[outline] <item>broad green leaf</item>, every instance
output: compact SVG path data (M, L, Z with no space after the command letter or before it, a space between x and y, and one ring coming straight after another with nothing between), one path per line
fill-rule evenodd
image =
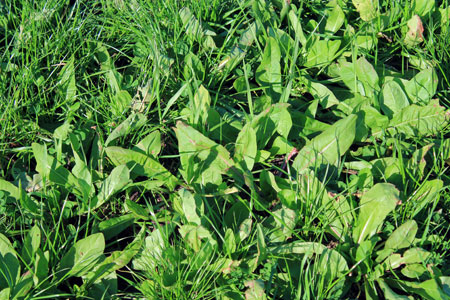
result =
M131 132L131 131L136 130L143 126L146 123L147 119L143 114L133 112L130 116L115 128L108 137L106 141L105 142L105 147L109 145L112 141L118 138L125 136Z
M448 276L441 276L440 275L439 280L442 286L443 290L446 294L450 296L450 277Z
M251 120L251 126L255 131L257 139L257 148L261 150L264 149L267 144L270 140L277 129L276 125L270 116L274 109L273 105L267 109L263 111ZM284 103L280 103L276 106L286 106L289 104Z
M243 129L239 134L236 141L234 160L244 165L245 169L251 171L253 168L257 152L257 139L256 134L253 128L248 124Z
M252 227L253 222L251 218L247 218L240 224L238 233L239 241L240 242L241 242L247 238L250 235Z
M411 282L404 280L386 278L385 282L390 285L388 286L395 287L400 290L404 290L408 291L408 293L412 294L416 294L422 297L422 299L436 300L440 299L445 300L449 299L449 295L448 295L442 290L441 286L435 278L427 280L423 282Z
M191 79L194 75L197 80L203 80L205 72L205 70L201 61L196 55L191 52L190 52L185 56L184 61L184 75L186 79L187 80Z
M422 104L428 104L437 91L438 79L437 75L434 69L429 68L419 72L410 80L406 83L405 88L408 95L412 102Z
M26 296L33 286L33 275L30 273L24 273L20 278L16 284L12 293L14 295L12 299L22 299Z
M378 13L377 11L378 7L378 0L352 0L353 3L356 9L359 13L362 20L365 21L370 21L376 17Z
M179 14L186 31L186 35L190 37L191 39L199 41L199 42L203 40L203 44L201 44L207 48L214 49L216 46L211 36L215 36L216 35L213 31L209 29L207 25L200 22L190 10L188 7L183 7L179 12Z
M66 63L62 69L58 79L58 84L63 95L64 93L65 97L65 99L68 103L72 103L76 98L76 93L77 93L75 73L74 62L74 57L73 55L67 63Z
M103 221L98 224L98 230L104 234L105 240L109 240L113 238L132 225L133 225L134 221L135 220L133 215L131 214L128 214L117 217L114 217L107 220Z
M47 146L34 143L32 144L33 154L36 160L36 170L43 178L47 178L51 182L66 187L70 191L74 191L80 193L81 189L78 182L77 178L69 171L62 166L57 160L47 153Z
M358 80L363 84L365 93L364 92L364 96L369 97L373 97L376 91L380 91L379 82L379 78L377 73L372 65L368 62L364 56L363 56L357 60L355 65L356 73Z
M295 226L297 221L297 216L298 218L296 211L293 210L286 207L282 207L282 208L277 210L273 212L273 216L275 220L276 228L280 229L285 237L286 239L291 237Z
M411 170L411 177L416 178L420 180L424 177L425 173L425 169L427 162L425 158L425 157L429 151L435 145L433 144L429 144L425 146L414 151L411 157L408 161L406 165L407 169Z
M277 28L269 27L268 31L268 35L274 38L279 41L279 45L281 53L281 58L286 62L287 57L285 56L291 55L294 48L295 41L294 40L289 34L282 30Z
M181 189L178 193L180 197L182 203L181 203L184 215L188 223L192 223L197 225L201 225L201 218L204 214L204 206L203 202L201 198L198 194L193 195L192 193L185 189Z
M391 249L396 250L404 248L409 247L413 244L418 228L417 223L413 220L408 220L394 231L385 242L385 249Z
M201 24L192 13L189 7L184 7L180 9L179 14L183 24L186 28L186 34L192 38L197 39L199 39L203 37L203 29Z
M38 226L34 225L30 230L26 236L23 243L22 252L22 257L26 262L26 263L30 264L34 258L36 253L39 248L41 240L41 232Z
M298 39L303 47L306 47L307 43L307 40L303 32L302 26L294 10L290 10L288 16L290 21L290 25L293 27L296 37L296 39Z
M263 54L262 61L259 67L257 68L255 76L256 81L265 89L267 95L271 97L273 101L278 101L281 95L282 89L281 67L280 63L281 55L280 49L277 40L272 37L269 37Z
M231 228L227 228L226 232L225 233L223 247L224 250L227 255L230 255L235 252L236 248L236 239L233 231Z
M423 25L421 18L417 15L413 15L409 21L407 23L408 31L407 31L404 39L404 43L408 46L410 47L414 47L423 42L423 34L424 30Z
M395 157L386 157L377 159L370 161L372 173L374 178L382 178L390 183L397 183L401 177L401 163L399 159Z
M6 236L0 233L0 290L8 287L12 288L18 281L20 277L20 264L13 246L9 240Z
M19 200L21 196L21 193L19 188L13 184L12 183L0 178L0 191L3 191L7 193L5 196L8 197L8 196L13 198L17 200Z
M165 240L167 240L171 230L166 226L161 226L152 231L145 239L144 245L141 250L134 258L132 262L133 269L143 271L154 270L154 268L160 264L160 262L163 258L163 253L165 249Z
M293 163L293 167L300 175L312 167L319 167L323 164L328 165L335 165L341 156L347 151L354 141L356 133L356 127L357 115L351 115L336 122L322 133L314 138L301 149Z
M294 146L285 138L281 136L277 136L274 140L270 149L270 154L274 156L277 155L288 155L292 151L294 150Z
M412 0L410 5L413 11L413 13L418 15L423 18L428 16L429 13L435 8L436 4L435 5L435 0Z
M415 247L417 248L412 248L405 251L403 255L396 253L391 254L383 263L384 269L395 269L400 267L401 265L408 264L426 263L429 258L431 257L431 253L421 248ZM377 258L377 262L381 261L381 259L385 256L381 255ZM383 254L386 252L383 250Z
M109 200L111 196L122 190L130 181L130 171L126 165L119 165L113 169L111 173L102 183L99 189L97 196L92 200L91 205L91 210L99 207Z
M327 18L325 28L325 33L329 33L333 34L337 32L341 27L343 24L345 20L345 15L342 9L337 2L338 1L330 1L327 6L333 8L329 10L328 10L326 14L327 14Z
M206 122L211 101L210 95L207 89L202 85L200 85L193 98L193 102L190 102L191 115L189 119L189 123L203 128Z
M267 258L267 248L265 240L265 236L262 225L259 223L256 224L257 236L257 253L258 257L257 262L258 265L264 260Z
M71 276L79 277L86 274L95 267L96 263L100 258L105 248L105 240L102 233L97 233L89 236L76 242L60 260L59 270L56 275L60 278L64 276L72 277Z
M123 114L125 110L129 107L132 101L132 98L128 91L122 89L122 75L117 71L111 58L106 47L101 43L97 41L97 46L95 50L95 54L101 66L101 70L106 78L107 83L112 93L110 102L111 110L116 117Z
M398 113L394 114L387 127L386 131L392 135L401 133L408 137L429 136L437 133L448 124L449 117L449 113L444 107L440 106L438 100L433 100L426 106L410 105L404 108ZM371 134L376 137L380 137L382 133L382 130L375 130Z
M34 280L35 284L42 282L47 278L49 270L48 268L50 256L49 251L44 252L40 249L39 248L36 252L34 259Z
M419 264L409 264L404 267L401 269L401 273L405 276L412 279L416 279L421 277L428 272L427 268L422 264L418 263Z
M195 252L201 251L203 240L205 240L205 243L210 243L211 245L215 245L218 243L214 239L210 232L204 227L200 225L182 225L179 229L180 234Z
M137 254L141 248L143 243L143 237L142 233L145 231L141 231L131 243L126 246L124 250L120 251L115 251L109 256L99 264L96 266L94 270L87 275L84 284L86 287L95 282L99 282L103 278L104 278L127 265Z
M160 132L157 130L149 134L138 143L132 150L148 155L146 156L151 156L155 157L160 153L161 149L161 136Z
M381 289L386 300L413 300L413 298L408 296L400 295L394 292L390 287L383 279L379 278L378 277L377 282Z
M365 89L361 81L357 79L357 75L356 64L348 62L344 60L340 60L336 66L336 71L340 78L349 89L355 93L357 93L361 95L365 95Z
M408 99L405 93L399 84L395 81L389 81L384 84L382 91L382 94L380 106L385 115L392 119L393 114L397 113L409 105Z
M384 183L380 183L375 185L361 197L360 206L358 217L353 232L353 239L355 243L359 244L364 241L366 237L370 237L374 235L382 224L387 215L392 211L400 200L398 191L392 184Z
M421 248L417 247L406 250L403 255L401 263L403 264L407 264L422 263L427 262L428 259L432 257L432 253L429 252Z
M335 56L339 49L341 44L341 40L316 40L311 46L308 50L307 53L306 61L304 65L306 67L321 67L324 65L330 64L335 58Z
M236 231L240 224L250 216L250 212L248 204L244 204L244 203L240 201L236 201L235 203L231 205L231 207L225 212L224 219L225 226L235 229Z
M73 128L69 121L67 121L62 124L62 125L55 129L53 136L56 139L62 140L62 141L66 140L70 132L71 133L73 129Z
M149 212L140 205L137 203L129 199L127 199L125 203L125 206L126 210L132 212L135 217L136 218L145 220L149 220L150 219L150 215Z
M11 292L11 288L5 288L1 290L0 291L0 299L6 299L4 300L10 299Z
M269 117L275 125L276 131L282 136L286 138L287 138L289 134L292 127L292 119L290 114L288 110L289 106L289 104L283 103L278 103L273 105L273 108L269 115Z
M282 255L291 254L306 254L309 256L315 254L320 254L326 250L326 246L322 245L323 244L313 242L309 242L295 241L296 242L286 243L279 246L271 247L269 248L271 253L276 254Z
M252 22L248 27L240 36L238 45L234 46L226 57L221 61L217 67L218 71L223 69L226 71L223 73L227 74L235 68L245 57L247 53L247 49L252 45L254 41L262 31L262 27L256 23L258 22Z
M167 186L171 189L177 185L178 180L165 168L155 159L139 152L118 147L112 146L106 148L105 151L108 156L114 164L114 165L119 166L125 164L130 170L130 172L140 176L145 176L156 179L164 181Z
M418 213L424 209L427 205L431 205L437 201L439 201L439 194L442 189L444 185L443 181L439 179L435 179L433 180L429 180L424 182L417 190L413 192L410 199L406 202L414 208L411 212L411 218L415 217Z
M316 135L324 131L332 125L320 121L310 117L300 112L294 111L290 111L291 114L293 126L291 130L291 135L297 136L301 134L307 136L312 134Z
M372 50L372 49L377 42L377 38L372 35L359 35L352 41L354 41L354 45L357 49L358 47L360 48L368 50Z
M188 182L194 181L205 185L209 183L216 185L221 184L221 174L225 174L228 170L234 166L234 162L230 157L230 153L223 146L218 144L206 137L196 130L180 121L177 122L177 127L174 129L178 140L181 164L183 173L182 174Z
M346 198L342 196L340 197L338 196L331 201L332 205L332 209L327 209L325 215L327 218L326 222L329 222L329 232L339 239L343 241L343 237L348 234L347 233L353 221L352 209L350 206L349 202Z
M318 99L321 106L325 109L331 107L331 106L339 104L340 102L333 93L327 86L320 83L309 80L306 81L306 86L308 90L308 91L314 98Z
M74 157L75 164L71 171L74 176L78 179L80 187L81 188L85 198L89 197L96 191L92 184L92 179L91 170L89 170L84 154L81 143L78 140L76 135L70 133L69 137Z
M266 300L267 298L265 291L264 283L262 280L258 279L256 280L250 280L245 282L244 284L247 288L246 292L245 293L245 299L248 300Z

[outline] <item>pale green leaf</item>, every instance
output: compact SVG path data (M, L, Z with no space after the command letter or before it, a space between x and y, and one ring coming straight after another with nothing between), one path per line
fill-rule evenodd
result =
M20 264L13 246L9 240L6 236L0 233L0 288L13 287L18 281L20 277Z
M160 153L161 149L161 136L160 132L157 130L149 134L138 143L132 150L139 152L141 151L144 154L155 157Z
M131 173L142 176L146 176L152 178L164 181L166 185L170 188L174 188L178 181L173 175L156 160L150 156L131 150L113 146L112 146L105 149L105 151L108 156L114 164L114 165L119 166L125 164L130 169Z
M385 242L385 249L391 249L396 250L404 248L411 246L414 241L418 228L417 223L413 220L408 220L394 231Z
M258 279L256 280L250 280L245 282L244 284L247 288L246 292L245 293L245 299L248 300L263 300L267 299L265 292L264 282L262 280Z
M339 49L341 44L341 40L316 40L311 46L308 50L305 65L304 63L305 67L321 67L324 65L330 64L335 58L335 56Z
M436 73L434 69L429 68L419 72L410 80L405 84L405 88L408 95L412 102L422 104L428 104L432 98L436 94L438 83L438 78Z
M91 210L99 207L109 200L111 196L122 190L130 181L130 171L126 165L119 165L113 169L111 173L102 183L99 189L97 196L92 200L91 205Z
M354 141L356 134L356 126L357 116L353 114L336 122L319 135L314 138L301 149L298 154L293 163L293 168L300 174L312 167L319 167L323 164L328 165L335 165L341 156L347 151Z
M280 98L282 90L281 65L280 64L281 54L278 42L275 38L269 37L263 54L262 61L259 67L257 68L255 76L256 81L265 89L267 95L271 97L273 101L277 101Z
M387 127L386 131L392 135L401 133L408 137L429 136L440 132L448 123L449 117L449 113L444 107L440 106L438 100L433 100L426 106L410 105L404 108L398 113L394 114ZM371 133L377 137L381 136L383 130L376 130Z
M131 131L136 130L143 126L146 123L147 119L143 114L133 112L130 116L115 128L108 137L106 141L105 142L105 147L109 145L112 141L118 138L125 136L131 132Z
M392 211L400 200L399 197L399 191L392 184L384 183L379 183L374 186L362 196L360 203L359 213L353 232L353 240L358 244L364 241L366 237L370 237L374 235L382 224L387 215Z
M311 93L314 98L318 99L321 106L325 109L331 107L331 106L339 104L340 102L334 94L327 86L320 83L309 80L307 80L306 83L306 87L308 88L308 92Z
M408 99L405 93L399 84L395 81L389 81L384 84L382 91L382 96L380 105L382 110L388 117L392 118L393 114L398 112L409 105Z
M27 263L31 263L34 258L35 254L39 248L41 240L41 232L38 226L34 225L25 237L23 244L22 251L22 257Z
M197 225L201 225L201 217L204 213L204 206L203 202L201 198L198 194L193 195L192 193L185 189L181 189L178 193L180 197L183 211L186 219L188 223L192 223Z
M359 13L362 20L365 21L370 21L376 17L377 15L378 4L378 0L352 0L353 3L355 7Z
M343 24L345 20L345 15L342 9L336 1L330 1L328 5L329 6L333 5L332 6L332 10L331 8L327 13L327 18L325 28L325 32L328 33L334 34L335 33L340 29Z
M236 141L235 152L234 157L235 161L244 164L245 169L251 171L253 168L257 152L257 141L256 134L253 128L249 124L245 126L239 134Z
M434 9L436 5L435 0L412 0L410 5L414 13L418 15L423 18L423 17L427 17L430 12Z
M380 91L379 82L379 78L377 73L372 65L368 62L364 56L363 56L357 60L355 66L356 74L359 81L363 84L364 88L364 96L368 97L372 97L375 93L375 91Z
M96 263L100 258L105 248L105 240L102 233L96 233L78 241L74 244L60 260L59 270L56 275L60 278L64 276L72 277L71 276L79 277L86 274L96 266Z
M47 147L33 142L32 147L34 156L36 160L36 171L44 178L45 178L51 182L59 185L64 186L69 190L77 192L81 191L77 178L69 171L62 166L57 160L47 153Z
M404 39L404 43L408 46L410 47L414 47L423 42L423 35L424 29L423 24L421 18L417 15L413 15L409 21L407 23L408 31L407 31Z

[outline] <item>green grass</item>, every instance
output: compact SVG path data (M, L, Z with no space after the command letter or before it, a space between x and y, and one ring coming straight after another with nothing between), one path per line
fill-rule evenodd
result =
M450 88L450 6L448 1L313 1L284 0L118 1L8 1L0 3L0 299L362 299L449 299L450 278L449 236Z

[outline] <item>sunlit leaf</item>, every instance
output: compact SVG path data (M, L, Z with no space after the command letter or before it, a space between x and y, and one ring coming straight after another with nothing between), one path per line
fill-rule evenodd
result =
M399 201L399 192L392 184L380 183L375 185L367 192L361 198L358 217L353 232L353 239L355 243L361 243L365 238L370 237L376 233L378 229L382 224L387 215L393 210Z

